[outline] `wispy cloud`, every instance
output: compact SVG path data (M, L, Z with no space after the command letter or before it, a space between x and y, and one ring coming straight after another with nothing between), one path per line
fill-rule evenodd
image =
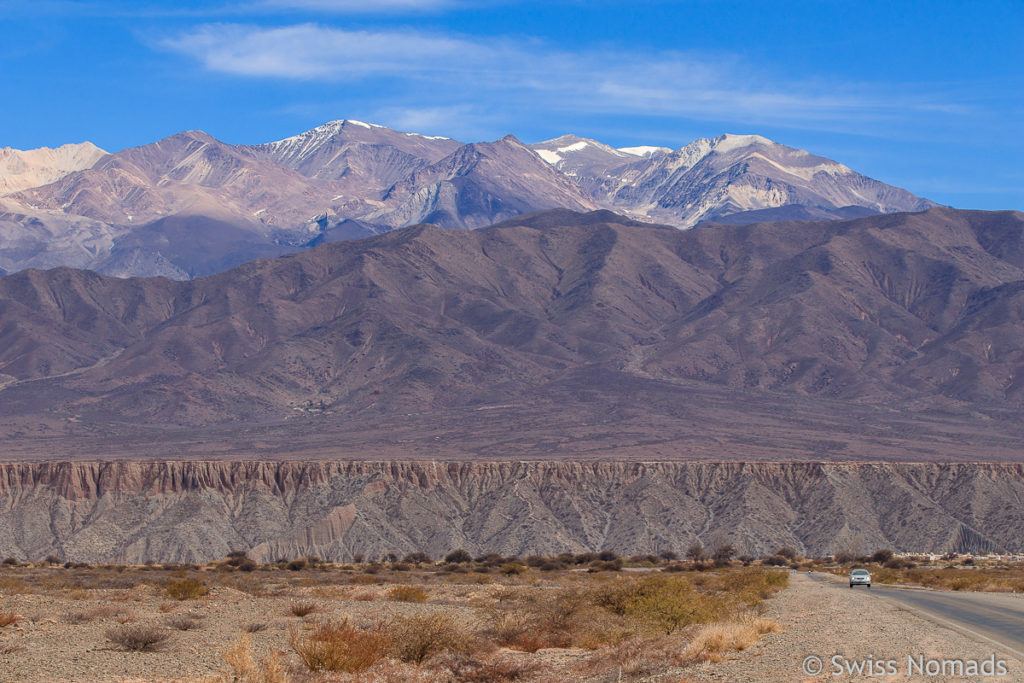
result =
M371 2L364 0L258 0L249 5L254 8L269 8L279 10L313 11L322 13L357 14L376 14L420 12L431 12L459 7L466 4L465 0L375 0Z
M437 72L439 61L449 62L463 56L473 59L484 55L473 53L483 49L469 42L411 32L344 31L308 24L278 28L260 28L231 24L209 24L175 38L162 41L165 47L197 58L210 70L243 76L306 79L357 80L371 76L390 75L407 76L417 72Z
M758 124L839 126L909 118L919 111L955 116L963 108L934 94L897 92L868 84L816 83L782 78L731 56L705 56L674 52L639 53L634 50L604 50L570 51L538 41L487 39L434 34L415 30L347 30L313 23L273 28L234 24L208 24L161 42L162 47L195 58L211 71L248 77L317 80L328 82L385 81L415 91L422 111L452 109L484 97L555 110L692 117Z

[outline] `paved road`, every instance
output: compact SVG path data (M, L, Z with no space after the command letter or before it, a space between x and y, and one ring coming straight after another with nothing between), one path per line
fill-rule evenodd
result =
M1024 596L994 593L961 592L900 588L875 584L871 589L856 587L851 590L865 591L881 599L892 601L901 607L925 616L933 620L991 640L1013 651L1018 656L1024 657ZM847 579L816 573L811 575L815 580L833 583L849 591Z

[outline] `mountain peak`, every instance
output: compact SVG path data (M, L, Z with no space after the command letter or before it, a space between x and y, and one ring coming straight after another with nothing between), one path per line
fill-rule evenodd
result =
M727 133L714 138L711 142L714 151L723 154L733 150L758 145L764 145L771 146L779 144L762 136L754 134L729 134Z
M568 134L553 139L533 144L529 147L549 164L558 166L560 170L564 170L564 166L577 166L585 159L592 162L600 159L606 164L610 163L616 165L621 164L630 157L629 153L618 150L598 141L589 138L585 138L572 134Z
M72 172L89 169L108 153L90 142L64 144L56 148L45 147L29 150L19 150L8 147L0 149L0 195L6 194L53 183Z

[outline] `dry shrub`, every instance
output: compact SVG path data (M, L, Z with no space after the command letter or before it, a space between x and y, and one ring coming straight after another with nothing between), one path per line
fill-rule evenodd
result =
M442 613L394 617L380 628L391 642L391 653L402 661L418 664L435 654L446 653L466 654L481 645L475 641L470 631L450 615Z
M537 618L537 635L542 636L547 641L544 647L570 647L574 642L574 635L578 628L589 622L585 616L586 608L591 605L590 596L575 586L560 590L552 599L545 600L532 606Z
M304 617L320 610L320 606L316 603L311 601L292 602L288 610L291 615L298 617Z
M716 581L711 582L710 587L729 593L748 606L756 605L776 592L786 587L789 581L789 572L783 572L759 569L748 569L741 571L732 571L719 574Z
M481 633L500 645L526 649L522 647L524 638L535 633L537 626L537 620L534 614L523 609L494 609L489 612L485 626ZM539 648L534 648L527 651L534 651Z
M704 625L699 629L682 655L686 660L716 662L722 660L723 652L744 650L758 640L761 635L779 630L779 626L772 620L763 618L755 619L733 620Z
M26 582L20 579L8 577L0 577L0 593L8 595L33 593L34 589Z
M411 586L397 586L388 591L387 598L393 601L421 603L425 602L428 596L426 592L418 588Z
M0 627L3 627L16 624L25 618L21 615L10 612L0 613Z
M592 594L592 599L595 604L618 616L625 616L630 610L640 595L640 588L638 582L627 579L618 578L594 590Z
M509 658L502 658L491 661L485 661L462 654L445 654L437 657L430 662L430 668L440 673L444 672L461 683L508 683L535 677L541 668L539 663Z
M187 631L201 628L201 621L197 616L189 614L182 614L173 616L167 619L167 625L179 631Z
M349 583L357 585L365 585L378 584L382 582L382 579L371 575L357 575L359 576L354 576L349 579Z
M165 585L165 589L168 595L177 600L197 599L205 595L209 592L209 587L203 582L195 579L187 578L178 579L170 578Z
M160 612L165 613L169 613L177 609L173 603L165 603L160 604L158 608Z
M7 655L16 653L24 650L27 648L23 645L19 644L0 644L0 655Z
M169 639L169 635L165 630L142 624L134 624L116 628L108 629L105 633L105 637L113 643L120 646L126 650L139 652L144 651L153 651L161 647Z
M266 622L252 622L245 625L242 629L247 633L254 633L259 632L265 630L268 626Z
M114 618L119 616L124 617L130 617L130 613L122 609L111 606L98 607L82 612L76 612L66 615L65 621L70 624L81 624L90 622L96 619Z
M621 620L596 605L594 592L568 586L541 600L528 601L513 608L498 608L490 611L482 634L499 644L527 652L535 652L539 649L578 646L590 649L606 643L620 640L628 634L629 628Z
M224 658L229 670L207 679L203 683L288 683L289 679L286 669L282 663L280 654L276 649L272 649L261 662L257 663L252 652L251 641L247 635L243 635L232 647L225 652Z
M256 597L263 597L268 593L264 582L261 578L254 576L245 576L243 577L233 576L224 582L227 586Z
M961 591L1024 592L1024 568L1020 565L1009 565L1000 567L948 567L940 569L886 568L879 568L872 571L873 580L880 584L907 583L942 589Z
M637 585L637 593L628 603L626 613L647 622L667 635L684 626L712 621L729 610L728 602L717 594L697 591L685 578L656 576L643 579Z
M325 621L314 625L306 632L291 627L289 643L305 666L312 671L358 672L367 669L385 656L389 645L389 638L379 630L364 631L356 628L346 618L339 621Z
M585 672L590 676L596 677L602 674L615 673L631 677L644 677L653 675L664 669L681 664L678 639L671 637L661 637L656 639L630 638L613 645L604 646L586 661Z

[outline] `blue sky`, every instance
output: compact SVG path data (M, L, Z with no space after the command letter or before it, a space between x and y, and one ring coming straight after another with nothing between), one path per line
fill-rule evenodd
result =
M1022 0L971 2L880 2L683 0L676 2L422 0L245 0L217 2L0 0L0 71L6 104L0 108L0 147L32 148L88 139L110 151L147 143L185 129L201 129L229 143L256 143L285 137L332 119L351 118L468 141L494 139L510 132L528 143L571 132L619 146L653 144L678 147L694 139L725 133L754 133L843 162L854 169L943 203L964 208L1024 210L1024 8Z

